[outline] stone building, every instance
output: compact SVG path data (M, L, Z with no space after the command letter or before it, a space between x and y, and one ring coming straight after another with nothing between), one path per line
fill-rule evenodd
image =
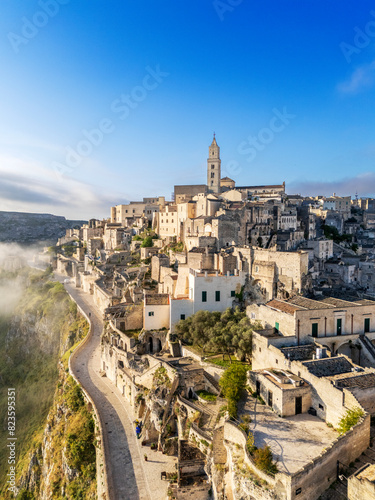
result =
M276 332L289 341L293 341L298 345L318 341L330 350L334 354L343 353L355 359L357 363L366 366L375 366L375 350L371 341L375 339L375 301L365 300L366 299L350 302L330 297L319 301L301 297L293 297L287 301L273 300L265 304L247 306L247 313L251 320L259 320L266 329L274 328ZM357 344L361 346L360 350L356 348Z
M179 234L178 212L176 204L169 204L161 208L158 214L158 219L156 231L161 239L163 239L169 242L174 241Z
M213 140L209 148L209 157L207 160L207 184L209 192L216 193L220 193L221 169L220 149L216 142L215 133L213 139Z
M170 308L170 302L168 294L145 294L144 299L143 329L148 330L158 330L163 328L167 329L169 328Z

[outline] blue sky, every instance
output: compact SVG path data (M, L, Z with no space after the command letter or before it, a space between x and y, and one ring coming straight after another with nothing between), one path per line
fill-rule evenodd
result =
M110 206L146 196L165 195L169 200L174 184L206 183L206 158L214 130L221 149L223 175L231 176L239 186L286 182L288 193L310 194L375 195L374 161L375 157L375 6L365 0L358 5L317 0L267 0L260 2L241 0L140 1L82 0L2 0L0 8L0 210L10 210L53 213L73 218L108 217Z

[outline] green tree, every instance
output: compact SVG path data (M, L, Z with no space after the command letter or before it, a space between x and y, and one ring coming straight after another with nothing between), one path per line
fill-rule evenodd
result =
M153 241L152 236L147 236L143 241L141 245L142 248L148 247L152 247L153 245Z
M231 418L237 418L237 404L246 385L247 377L247 367L243 365L237 364L233 364L225 371L219 382L221 388L224 396L228 401L228 411Z
M196 345L202 348L206 352L214 352L226 355L231 359L231 355L236 354L242 360L251 360L252 342L252 332L259 324L252 324L246 314L238 308L233 309L229 308L222 312L211 312L202 310L189 317L185 320L181 320L175 327L175 332L178 338L190 345Z

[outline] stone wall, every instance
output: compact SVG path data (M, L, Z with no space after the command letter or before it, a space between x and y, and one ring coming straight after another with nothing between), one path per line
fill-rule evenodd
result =
M317 457L299 471L292 476L290 500L317 500L322 493L336 480L337 463L338 459L342 464L348 465L361 455L365 449L369 446L370 438L370 416L366 415L363 420L344 435L337 438ZM300 490L299 494L296 493Z
M366 478L361 476L363 473L363 476L370 472L369 468L371 468L371 475L375 474L374 473L374 465L366 464L357 471L356 473L349 477L348 482L348 500L373 500L375 497L375 482Z
M289 500L317 500L322 493L336 480L337 461L347 465L360 456L369 445L370 439L370 416L366 415L360 422L344 435L338 437L312 461L292 475L284 473L277 473L274 478L257 469L246 449L246 434L238 427L234 423L227 421L224 425L224 439L233 443L238 444L243 447L245 463L249 465L261 479L263 479L273 487L278 499Z

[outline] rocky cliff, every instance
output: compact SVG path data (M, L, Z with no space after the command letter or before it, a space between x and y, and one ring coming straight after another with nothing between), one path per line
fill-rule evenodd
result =
M60 237L64 235L66 230L83 224L87 221L77 221L67 220L65 217L48 214L40 214L16 212L0 212L0 242L32 243L42 241L54 242Z
M15 388L16 442L16 491L21 499L84 498L95 498L96 483L94 433L94 421L79 388L67 374L67 350L88 332L87 321L77 313L76 305L69 299L62 284L51 281L52 275L23 267L15 272L0 272L0 361L0 421L4 423L0 428L0 498L12 498L6 474L10 472L9 451L6 446L8 434L7 423L7 388Z

